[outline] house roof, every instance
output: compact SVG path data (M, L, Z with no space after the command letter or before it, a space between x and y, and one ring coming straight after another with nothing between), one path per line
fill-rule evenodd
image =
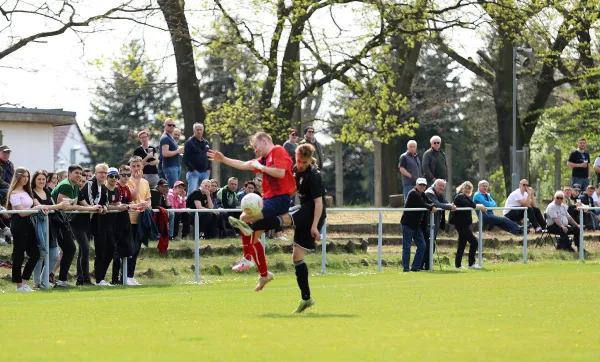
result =
M55 125L69 125L76 124L76 113L74 112L64 111L61 109L14 108L0 107L0 122L18 122L39 123L43 123Z
M73 125L62 125L53 127L54 152L54 159L56 160L65 140L66 140L70 131L71 127L75 127L76 132L78 132L81 138L81 143L86 149L86 153L90 154L89 153L89 149L87 143L83 134L78 124L76 123Z

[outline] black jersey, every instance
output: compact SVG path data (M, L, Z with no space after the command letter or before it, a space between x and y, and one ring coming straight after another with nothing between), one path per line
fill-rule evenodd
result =
M325 216L325 193L324 184L320 170L314 165L310 165L308 169L303 172L298 172L297 166L293 166L293 174L296 181L296 187L301 205L308 204L314 209L314 199L321 197L323 201L323 216Z

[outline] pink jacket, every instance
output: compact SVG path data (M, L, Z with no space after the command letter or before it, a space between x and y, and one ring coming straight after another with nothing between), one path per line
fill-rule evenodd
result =
M180 196L174 194L174 193L173 189L170 189L167 196L171 204L173 209L184 209L186 206L186 202L184 198Z

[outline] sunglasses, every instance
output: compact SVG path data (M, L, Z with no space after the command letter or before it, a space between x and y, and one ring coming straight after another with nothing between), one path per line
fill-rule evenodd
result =
M298 136L298 134L296 133L292 133L291 136Z
M556 197L557 200L563 200L563 197Z
M170 127L175 127L175 124L168 124L165 126Z
M527 187L529 187L529 184L522 184L522 186Z
M123 173L119 175L122 177L131 177L131 173L127 174Z
M108 178L111 179L117 179L118 177L118 175L109 175Z
M442 142L433 142L433 144L440 144Z

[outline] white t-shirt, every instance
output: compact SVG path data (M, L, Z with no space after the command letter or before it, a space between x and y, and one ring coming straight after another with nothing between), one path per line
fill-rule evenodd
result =
M599 201L600 201L600 196L596 193L598 192L595 192L592 194L592 198L594 202L594 206L597 206Z
M558 205L553 202L548 205L546 210L547 220L546 219L548 226L555 224L553 218L558 218L561 222L561 226L569 226L568 219L568 206L564 204Z
M595 160L593 167L594 166L600 166L600 156L598 156Z
M504 207L521 207L523 206L517 201L527 199L528 195L527 192L521 193L520 189L517 189L511 193L506 200ZM503 215L506 215L510 210L506 209L503 210Z

